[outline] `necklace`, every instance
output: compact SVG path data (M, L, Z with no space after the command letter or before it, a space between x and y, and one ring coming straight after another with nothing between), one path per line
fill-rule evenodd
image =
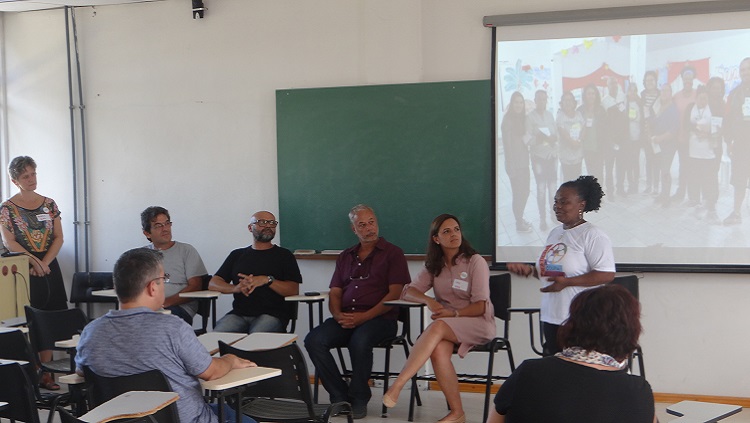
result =
M569 360L599 365L621 369L627 364L626 359L619 363L616 359L609 355L600 353L594 350L587 351L579 347L571 347L563 349L563 351L555 354L556 357L561 357L569 359Z
M567 227L566 228L564 224L562 229L566 230L574 228L582 224L583 223L585 223L585 220L582 218L581 217L578 221L571 225Z

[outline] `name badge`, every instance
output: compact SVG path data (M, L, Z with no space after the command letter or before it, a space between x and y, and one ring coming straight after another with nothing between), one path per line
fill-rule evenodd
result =
M458 279L454 279L453 282L452 287L453 289L457 289L463 291L467 291L469 285L467 281L462 280Z
M42 221L51 221L52 219L49 214L45 214L40 214L36 215L37 220L41 222Z

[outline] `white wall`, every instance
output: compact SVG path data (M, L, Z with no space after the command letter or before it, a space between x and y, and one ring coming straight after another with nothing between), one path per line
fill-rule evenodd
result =
M88 134L92 270L109 270L121 251L145 243L139 227L139 212L148 205L160 204L171 210L176 238L196 245L210 271L216 270L231 249L250 243L246 227L249 215L260 208L278 212L278 189L275 138L275 89L478 79L489 79L491 32L482 26L483 15L651 3L631 0L531 0L524 2L437 0L316 0L312 1L206 0L208 10L205 20L191 20L188 1L166 0L162 2L77 9ZM643 340L648 376L656 392L748 396L746 342L738 341L750 314L743 301L750 296L750 285L744 275L648 274L641 282L645 332ZM64 273L72 275L72 192L63 11L55 10L3 15L8 101L8 142L10 155L29 154L39 161L40 191L60 202L67 238L61 256ZM325 290L332 271L332 262L300 261L306 290ZM536 282L514 280L514 306L535 306L539 301ZM511 337L517 361L530 357L524 320L513 320ZM301 309L298 333L306 333L306 309ZM220 315L229 309L229 299L221 301ZM465 360L463 367L481 368L481 364ZM284 215L278 232L283 246ZM345 220L347 210L331 210ZM416 274L420 263L411 263L411 271Z

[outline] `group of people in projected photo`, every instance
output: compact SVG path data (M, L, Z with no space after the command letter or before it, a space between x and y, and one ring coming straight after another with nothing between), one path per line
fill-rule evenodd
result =
M546 230L548 223L555 224L554 216L546 216L552 210L559 177L563 180L572 180L583 174L593 175L600 181L610 199L634 195L653 196L656 206L667 207L675 205L697 209L706 223L736 225L742 222L741 209L750 180L750 74L750 57L739 62L740 83L727 94L726 80L714 75L704 84L697 80L696 68L688 62L679 71L681 89L675 90L654 70L646 71L641 81L606 77L598 84L588 84L576 95L568 89L561 94L558 107L548 107L548 92L543 87L535 91L533 99L525 98L519 90L512 93L500 126L502 152L512 194L512 208L517 232L532 231L532 225L526 220L525 211L531 192L531 178L533 174L536 189L535 196L539 213L539 229ZM729 157L732 207L718 208L720 171L723 157Z

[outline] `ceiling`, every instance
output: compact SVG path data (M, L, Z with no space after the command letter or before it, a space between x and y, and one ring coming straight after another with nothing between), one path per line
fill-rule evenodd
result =
M58 8L65 6L83 7L84 6L96 6L117 4L136 3L158 1L163 0L0 0L0 12L20 12L38 10Z

